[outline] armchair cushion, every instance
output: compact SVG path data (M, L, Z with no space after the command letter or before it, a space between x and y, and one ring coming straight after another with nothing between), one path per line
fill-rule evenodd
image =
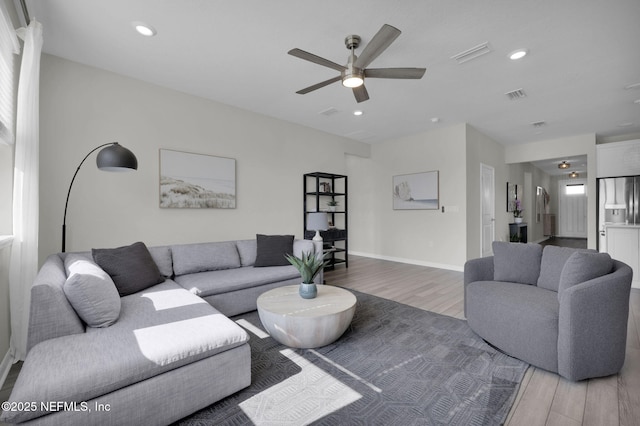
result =
M525 244L494 241L492 245L494 256L494 280L499 281L517 283L523 284L536 285L540 274L540 268L542 253L542 247L538 244Z
M611 272L613 265L612 259L608 253L574 252L567 260L562 270L560 277L558 293L558 298L560 298L563 291L573 286L607 274Z
M537 282L537 286L549 290L558 291L561 274L565 264L571 255L575 253L577 249L549 245L544 247L542 254L541 267L540 275ZM578 251L585 252L598 253L594 250L578 249Z

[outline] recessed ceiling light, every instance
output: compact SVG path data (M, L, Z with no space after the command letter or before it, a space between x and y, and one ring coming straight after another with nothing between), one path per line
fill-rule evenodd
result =
M440 122L440 118L436 117L432 117L434 118L431 118L431 122L435 124Z
M617 124L619 125L617 126L622 127L628 127L633 125L633 123L631 122L622 122Z
M137 21L133 21L132 24L135 30L140 34L144 36L151 37L156 35L157 31L151 26L143 22Z
M640 87L640 82L632 84L631 84L624 87L625 90L639 89Z
M522 58L528 54L528 50L526 49L519 49L515 51L514 51L509 54L509 58L512 60L517 60Z
M639 104L640 106L640 99L638 99L634 101L635 104Z
M363 115L363 111L360 110L356 110L352 113L354 114L352 115L359 116Z

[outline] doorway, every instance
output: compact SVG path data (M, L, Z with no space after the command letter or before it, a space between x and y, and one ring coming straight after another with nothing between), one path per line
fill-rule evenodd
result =
M569 180L558 180L558 236L562 237L579 238L587 238L587 183L586 179L573 179Z
M492 255L492 243L495 238L495 171L493 167L481 163L481 180L480 178L481 186L481 256L486 257Z

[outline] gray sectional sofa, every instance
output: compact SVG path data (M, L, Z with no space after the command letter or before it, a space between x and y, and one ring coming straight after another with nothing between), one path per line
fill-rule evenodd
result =
M257 296L268 289L301 282L298 272L293 266L282 265L257 267L258 243L255 239L212 243L177 245L147 248L141 243L124 248L89 253L55 254L46 259L32 287L27 356L9 399L13 409L4 411L0 421L30 425L153 425L170 424L251 384L251 363L248 333L227 317L256 309ZM294 254L300 256L303 251L317 253L314 242L306 240L295 240L291 237ZM133 256L119 249L137 249Z
M493 242L494 256L471 260L464 265L464 309L469 326L483 339L506 353L543 369L554 372L572 381L615 374L621 369L625 359L628 316L632 271L628 265L611 259L607 253L550 246L542 247L537 244Z

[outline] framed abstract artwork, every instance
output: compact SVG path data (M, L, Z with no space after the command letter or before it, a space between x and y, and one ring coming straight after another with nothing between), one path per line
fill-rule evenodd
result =
M439 171L431 171L427 172L401 175L393 176L393 210L415 210L420 209L435 210L439 209Z
M236 164L235 159L163 149L160 149L160 208L205 208L232 209L236 208Z

